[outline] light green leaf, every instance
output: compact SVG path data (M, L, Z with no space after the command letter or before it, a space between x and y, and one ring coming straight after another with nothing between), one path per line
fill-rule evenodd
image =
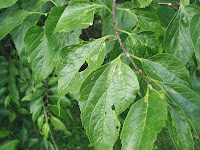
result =
M150 5L152 1L153 0L136 0L136 1L140 8L144 8Z
M44 122L44 116L45 118L44 114L40 116L39 116L37 120L37 125L38 123L39 130L41 130Z
M161 131L162 127L166 126L165 125L165 121L167 117L167 109L165 101L161 98L159 94L155 93L150 93L150 95L147 91L147 95L142 99L136 102L131 108L125 120L122 131L121 135L122 143L122 150L134 149L141 150L150 150L152 149L157 136L157 133Z
M19 142L18 140L11 140L7 141L0 145L0 150L15 150L15 149Z
M68 32L79 28L84 29L88 27L93 24L94 15L95 11L95 9L103 7L104 6L100 5L94 3L83 1L77 1L73 2L69 5L66 8L60 18L58 22L54 31L54 33L59 32Z
M34 99L32 99L33 95L32 93L29 93L25 95L21 100L22 101L30 101Z
M192 125L194 129L198 134L200 137L200 116L199 118L200 110L200 96L192 90L187 87L183 85L177 84L170 84L164 83L166 84L162 84L169 98L178 105L179 105L181 109L182 109L189 120L189 121Z
M48 122L46 122L43 124L42 131L43 134L47 139L49 134L50 128Z
M0 14L0 40L4 38L8 33L17 26L21 24L23 21L29 14L27 11L20 9L11 8L11 9L6 10L5 12Z
M69 132L63 122L59 119L53 116L51 116L51 124L56 128L65 132Z
M42 150L55 150L55 148L54 148L52 143L49 142L46 138L47 137L43 137L43 139L41 145Z
M46 39L47 47L49 54L50 64L51 66L55 66L56 62L58 59L58 55L60 51L60 48L65 46L78 44L79 43L78 39L81 33L81 30L79 29L69 32L65 33L59 33L53 34L53 32L64 10L64 7L53 7L51 10L51 12L47 20L46 19L45 28L45 35Z
M9 7L15 4L18 0L0 0L0 9Z
M174 106L170 105L169 106L169 114L167 122L167 127L169 131L170 136L172 139L177 149L178 150L194 150L194 146L193 139L190 126L188 122L186 117L184 116L182 112L179 108L175 108Z
M190 32L191 36L194 46L196 58L197 58L198 66L200 66L200 49L199 51L200 43L200 39L199 41L200 37L200 15L198 14L194 16L191 21L190 26Z
M185 65L193 55L194 48L191 37L190 38L189 24L191 20L194 15L200 13L200 9L198 7L191 5L188 6L184 7L180 7L179 11L178 11L173 19L169 25L166 32L165 37L164 44L164 48L165 52L172 54L179 58Z
M2 139L6 137L12 133L10 130L3 130L5 131L0 131L0 139Z
M180 0L180 4L181 6L185 6L190 4L190 0Z
M81 44L64 47L61 51L59 64L57 65L58 81L58 86L59 96L62 97L68 93L69 92L74 93L78 92L82 83L87 76L94 70L101 66L102 62L103 63L106 51L106 47L104 42L106 38L107 37L103 37L103 38L91 41L92 42L85 42ZM87 62L88 66L84 71L80 72L78 71L85 62Z
M124 111L134 100L139 89L139 85L136 76L129 66L121 62L120 58L117 59L108 64L105 65L100 68L92 73L84 82L81 88L81 94L79 102L80 106L82 122L86 130L86 132L91 142L95 147L97 149L103 149L108 150L112 149L118 137L120 129L120 123L118 119L118 115Z
M33 26L29 28L30 29L26 32L25 39L26 51L28 59L34 74L36 82L38 82L38 83L42 81L51 73L53 68L51 67L49 67L49 53L47 49L47 45L45 36L44 35L44 29L41 27L37 26Z
M36 100L32 102L31 101L30 108L30 113L32 113L32 119L34 123L35 121L38 117L39 116L42 109L42 98L40 98Z
M141 59L143 65L146 73L147 73L147 75L154 79L162 82L171 83L178 83L183 84L189 87L191 87L190 82L189 73L185 67L175 56L168 54L159 54L154 56L149 60L145 59Z
M29 62L33 71L36 81L39 82L45 79L52 71L55 66L58 59L58 55L60 51L60 48L66 45L79 43L77 39L81 33L81 31L77 30L61 34L59 33L53 35L53 31L59 18L64 10L64 8L62 7L53 7L51 11L51 13L46 21L44 30L42 27L36 26L31 27L26 33L25 40L26 50Z

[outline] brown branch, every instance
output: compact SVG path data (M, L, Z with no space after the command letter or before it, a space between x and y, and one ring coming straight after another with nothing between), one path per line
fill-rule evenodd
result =
M119 34L116 22L116 17L115 13L116 5L116 0L113 0L112 15L113 20L113 24L115 32L116 35L119 43L122 49L126 55L127 58L129 59L136 70L141 76L146 83L152 91L153 89L152 85L151 85L143 74L141 69L138 68L138 67L130 56L130 55L126 49L119 35Z

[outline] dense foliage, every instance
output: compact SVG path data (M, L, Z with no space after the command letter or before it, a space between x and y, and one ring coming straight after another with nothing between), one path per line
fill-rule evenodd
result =
M156 0L102 0L0 0L0 141L0 150L29 149L57 150L62 149L86 149L109 150L115 149L130 150L172 149L183 150L195 150L200 149L199 139L200 133L200 40L200 0L164 0L160 1Z

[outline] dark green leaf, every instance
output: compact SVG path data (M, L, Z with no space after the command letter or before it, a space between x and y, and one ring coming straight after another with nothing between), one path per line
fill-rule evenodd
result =
M169 131L170 136L172 139L177 149L178 150L194 150L194 146L193 139L190 126L188 122L186 117L184 116L182 112L179 108L175 108L174 106L170 105L169 106L169 116L167 122L167 127Z
M200 134L200 116L199 118L200 110L200 96L192 90L185 86L178 84L170 84L164 83L166 84L162 84L169 98L178 105L179 105L181 109L182 109L189 120L189 121L192 125L198 134L199 136Z
M199 41L200 37L200 15L198 14L194 16L191 21L190 26L190 32L191 36L194 46L195 54L197 59L198 65L199 67L200 65L200 49L199 51L200 43L200 39Z
M141 59L143 65L148 76L149 76L154 79L162 82L171 83L178 83L183 84L189 87L191 87L190 82L189 73L185 67L175 56L168 54L159 54L154 56L149 60L145 59Z
M170 23L168 27L165 35L164 48L165 52L172 54L179 58L185 65L193 55L194 47L190 36L189 25L190 22L192 18L195 14L200 13L200 9L197 7L190 5L186 7L181 7L173 19Z

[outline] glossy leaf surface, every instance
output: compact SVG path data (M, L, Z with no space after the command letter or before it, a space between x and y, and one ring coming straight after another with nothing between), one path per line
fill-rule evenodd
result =
M93 24L94 14L95 9L103 7L103 6L97 4L84 1L76 1L67 6L66 8L62 14L58 22L54 31L54 33L59 32L68 32L79 28L84 29L88 27Z
M185 65L193 55L194 47L192 41L190 37L189 24L192 18L195 14L200 13L200 9L197 7L190 5L185 7L180 7L179 11L177 12L175 16L171 22L168 27L165 35L164 48L165 52L172 54L179 58Z
M189 73L185 67L175 56L168 54L160 54L153 56L150 60L144 59L141 60L147 74L152 78L156 80L168 83L178 83L183 84L189 87L191 86L190 83Z
M159 94L155 93L151 93L150 95L147 94L144 98L138 101L131 107L124 123L121 135L122 143L122 150L132 149L143 150L150 150L154 147L153 146L155 139L156 141L157 133L161 131L162 127L164 127L165 123L165 120L167 116L167 110L165 101L161 98Z
M103 63L106 51L105 47L106 47L104 42L106 38L102 38L100 39L94 40L90 42L77 45L68 46L63 48L60 53L60 60L57 68L58 76L58 86L59 96L62 97L69 92L74 93L79 91L81 84L88 75L94 70L101 66L102 62ZM88 67L84 70L79 72L79 71L81 67L86 61L88 65Z
M15 27L21 24L23 21L29 14L27 11L21 9L17 9L14 8L10 9L9 9L5 11L6 12L0 14L0 41L3 38Z
M81 90L81 94L79 102L80 105L82 122L86 130L88 136L93 145L98 149L103 149L110 150L114 145L118 137L120 128L120 123L118 119L118 115L124 111L134 100L139 89L137 78L132 70L125 63L124 65L118 57L117 59L112 62L108 64L103 66L96 71L93 72L85 81L82 86Z

